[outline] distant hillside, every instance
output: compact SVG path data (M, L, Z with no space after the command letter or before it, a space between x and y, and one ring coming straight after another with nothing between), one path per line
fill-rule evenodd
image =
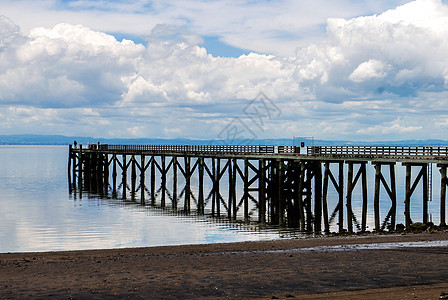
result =
M149 138L133 139L126 139L112 138L108 139L88 137L80 137L57 135L37 135L26 134L22 135L0 135L0 145L67 145L72 144L76 140L78 144L97 143L98 141L102 144L134 144L141 145L145 144L166 145L174 145L178 144L193 145L226 145L225 141L215 140L206 140L184 139L180 138L174 139L153 139ZM448 146L448 141L442 140L414 140L365 142L359 141L334 141L301 139L295 141L296 145L303 141L308 145L331 146L411 146ZM249 145L293 145L293 140L292 139L258 139L250 141ZM244 139L233 143L243 145L249 144Z

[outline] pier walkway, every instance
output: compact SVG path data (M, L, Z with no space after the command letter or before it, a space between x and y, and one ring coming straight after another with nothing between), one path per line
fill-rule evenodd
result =
M405 226L410 227L414 221L429 224L428 203L431 199L433 183L433 163L440 170L440 224L445 225L448 147L395 147L331 146L296 147L292 146L241 146L151 145L93 145L86 147L69 147L69 179L71 188L81 190L95 190L101 193L110 193L116 197L120 188L123 200L129 196L135 200L139 194L140 203L181 210L187 213L193 210L202 215L208 210L213 216L230 218L296 228L306 231L316 232L336 230L340 232L367 231L367 211L370 206L368 194L367 166L374 168L373 189L374 231L395 230L397 210L396 164L400 163L405 169ZM422 214L420 219L411 219L411 197L420 199L422 206ZM380 192L384 192L390 201L386 216L380 216ZM336 207L329 207L333 201L327 198L330 188L337 193ZM352 207L354 194L360 198L361 207ZM361 193L353 193L357 186ZM418 196L416 190L422 190Z

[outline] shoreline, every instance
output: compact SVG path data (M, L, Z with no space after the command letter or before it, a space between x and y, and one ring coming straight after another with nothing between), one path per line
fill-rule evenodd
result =
M297 248L359 244L365 244L395 242L429 241L444 240L448 240L448 230L437 232L410 232L388 233L340 234L334 234L314 236L284 238L267 240L212 243L206 243L171 245L136 247L112 248L86 249L64 250L4 252L0 252L0 258L4 255L30 255L35 254L40 255L75 254L90 253L108 251L116 252L129 251L158 253L183 252L181 249L188 249L188 251L198 251L199 248L202 251L211 251L213 249L239 249L243 247L249 251L256 251L268 247L278 250L289 249L293 246L297 246Z
M325 235L281 238L261 240L232 242L202 243L171 245L147 246L109 248L64 250L32 251L20 251L16 252L12 251L4 252L0 252L0 256L4 255L25 254L46 254L69 253L95 252L102 251L121 251L134 250L139 251L143 250L148 251L160 251L164 252L180 248L191 249L198 248L207 249L211 248L224 249L228 249L237 248L244 245L252 249L257 249L257 247L264 247L268 244L275 247L288 247L292 244L302 247L302 245L312 245L312 247L343 245L347 245L357 243L354 241L366 241L366 243L374 243L375 240L387 242L388 241L406 241L417 240L430 241L439 240L446 236L448 241L448 229L446 230L432 232L428 231L418 232L409 231L397 232L385 232L377 233L373 232L354 234L343 233L345 234L332 233Z
M0 299L32 298L113 299L127 297L132 298L171 299L224 298L241 299L256 298L269 299L273 297L282 298L324 299L328 297L339 299L366 297L370 299L387 299L388 295L404 297L410 293L422 295L420 299L439 297L442 292L448 292L448 280L444 275L448 267L448 246L430 247L336 251L315 250L311 251L295 251L299 249L328 246L386 243L448 241L448 231L439 233L371 234L352 236L333 236L251 242L113 249L40 252L0 253Z

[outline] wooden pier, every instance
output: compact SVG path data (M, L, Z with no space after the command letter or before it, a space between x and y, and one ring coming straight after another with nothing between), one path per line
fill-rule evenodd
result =
M401 163L405 168L405 194L404 205L405 225L408 229L414 221L429 224L428 203L432 186L432 164L436 164L441 174L440 195L440 225L446 224L446 197L448 154L448 147L334 147L318 146L308 147L280 146L252 146L96 145L85 148L81 145L75 148L70 145L68 169L70 188L79 192L88 191L119 198L137 200L143 205L151 205L170 208L188 213L194 211L200 214L208 213L216 217L226 217L232 220L256 221L260 223L291 227L310 232L335 231L366 232L369 203L368 192L367 167L374 167L373 205L374 231L395 230L397 209L396 164ZM420 220L411 220L411 197L421 197L415 194L417 186L421 186L422 215ZM385 191L390 202L387 215L380 215L380 191ZM357 186L360 191L361 213L355 214L353 206L354 190ZM337 196L336 205L331 206L327 195L331 189Z

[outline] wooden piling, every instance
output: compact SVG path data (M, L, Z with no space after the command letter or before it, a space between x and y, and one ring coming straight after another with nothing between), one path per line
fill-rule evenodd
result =
M216 175L217 175L215 184L216 204L216 213L219 218L221 214L220 212L221 204L220 185L221 173L220 160L222 159L218 158L216 160L216 171L217 171Z
M376 231L380 231L381 227L380 226L380 219L379 202L380 192L381 172L381 168L382 164L378 163L376 164L375 165L375 177L374 198L374 222L375 226L374 230Z
M278 214L277 210L278 200L278 169L276 165L276 160L272 159L270 163L269 184L269 198L270 220L271 224L277 225L278 223Z
M395 169L395 164L390 164L390 173L391 189L390 187L391 192L390 197L392 202L391 211L391 226L390 231L394 231L396 226L396 213L397 203L396 188Z
M237 213L238 209L237 202L237 195L236 191L237 187L237 159L235 158L233 159L232 160L232 165L231 163L232 169L232 197L231 195L232 202L233 216L233 220L236 220L237 218ZM229 208L230 210L230 205Z
M145 205L145 155L141 155L140 168L139 167L140 173L140 201L141 205Z
M163 209L166 205L166 171L167 173L166 166L166 157L165 155L161 155L161 197L161 206Z
M117 192L117 159L116 154L113 154L113 163L112 178L113 184L112 188L113 192L113 196L115 199Z
M243 190L244 188L243 195L244 215L245 222L249 220L249 163L247 159L244 159L244 167Z
M277 198L278 204L277 202L278 216L278 222L279 226L283 226L284 224L284 205L285 200L283 197L282 189L283 179L283 172L284 168L283 163L280 159L279 161L276 161L277 167Z
M78 186L80 197L80 199L82 199L83 183L83 156L82 145L79 145L78 162Z
M204 158L202 157L199 158L199 168L198 172L199 180L199 189L198 194L199 192L198 201L198 210L199 214L204 214L204 189L203 185L204 181Z
M362 163L361 165L361 169L362 191L362 217L361 232L365 232L366 231L367 217L368 195L367 184L367 180L366 163Z
M259 159L259 168L258 173L259 171L258 190L259 220L260 223L265 224L266 222L266 193L265 189L266 181L266 163L265 159Z
M123 164L122 171L122 199L126 199L127 197L126 193L127 191L127 167L126 154L123 154L122 157L122 162L123 160L122 166Z
M173 209L177 209L177 200L178 202L177 195L177 169L178 165L177 158L175 155L172 159L173 161L173 167L172 165L173 171L173 194L172 207Z
M314 164L314 168L315 176L314 174L315 186L314 184L315 190L314 194L315 196L315 208L314 212L315 216L314 232L316 233L320 233L322 229L322 167L320 162L315 162Z
M190 200L191 202L191 170L190 168L191 158L187 156L184 158L185 166L185 182L186 180L185 188L184 212L190 213L191 205Z
M135 199L136 187L136 177L137 179L136 170L136 164L135 155L132 155L131 158L131 199L133 200Z
M404 211L405 216L405 220L406 228L408 228L409 229L412 223L412 221L410 215L410 207L411 189L411 165L406 165L405 189L405 213Z
M423 217L422 215L423 222L424 224L428 224L428 203L429 199L428 180L428 165L426 164L421 166L422 168L423 176L422 181L423 179L423 192L422 190L423 194Z
M233 194L234 187L233 172L232 163L232 159L228 159L227 165L228 171L228 176L229 184L228 195L227 214L229 219L231 219L232 215L232 210L233 198L234 192Z
M440 168L441 177L441 181L440 202L440 225L445 227L446 223L446 188L448 184L447 173L447 169L448 165L442 164L438 164L439 169Z
M339 203L339 228L339 232L343 232L344 228L344 208L343 210L344 204L344 164L343 162L339 162L339 172L338 177L339 181L338 183Z
M156 202L155 189L155 178L156 173L155 166L155 158L154 154L151 158L150 169L150 177L151 175L150 184L151 203L151 205L153 205L154 206Z
M348 165L347 184L347 190L346 203L347 213L348 231L349 233L353 233L353 223L352 202L352 194L354 186L353 179L353 163L349 161Z
M328 212L327 195L328 191L329 175L330 172L329 167L329 162L325 162L324 165L324 172L323 187L323 191L322 202L323 206L324 224L324 229L326 233L330 232L329 219Z
M104 187L104 194L107 194L109 189L109 169L110 163L109 156L107 153L103 153L105 154L102 154L103 160L103 169Z
M216 163L215 158L213 158L211 159L212 163L212 207L211 209L213 218L215 216L216 204L217 198L218 198L216 194L217 176L216 167Z

